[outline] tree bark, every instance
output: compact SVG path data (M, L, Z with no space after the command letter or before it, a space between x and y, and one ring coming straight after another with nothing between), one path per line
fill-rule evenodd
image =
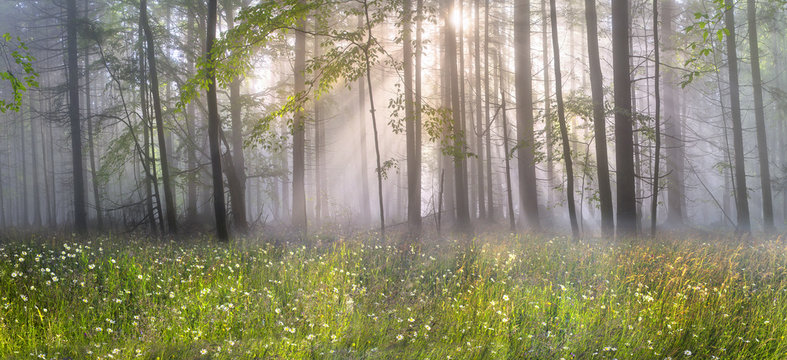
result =
M218 109L216 86L215 65L211 65L215 62L215 55L212 51L216 35L217 9L217 0L208 0L207 38L206 45L206 56L209 62L208 85L207 93L208 111L208 132L212 172L214 211L216 223L217 237L220 241L228 241L229 239L226 222L226 214L222 173L220 144L219 141L220 121Z
M227 177L235 180L228 182L230 193L230 197L233 220L236 229L245 233L248 229L248 224L246 208L246 186L247 180L245 168L245 159L243 147L243 135L242 108L240 91L241 79L236 77L230 84L230 103L231 125L232 129L230 142L231 140L232 151L231 155L232 161L232 166L223 167L224 171L234 171L233 175ZM225 8L227 19L227 25L228 29L234 28L234 21L235 21L233 5L229 4Z
M576 212L576 207L574 199L574 177L570 142L565 117L565 112L562 93L562 79L560 57L560 50L558 36L557 13L555 0L550 0L550 13L552 36L552 42L555 73L555 85L558 116L558 122L562 139L563 155L566 169L567 185L566 190L569 216L573 238L578 241L580 235Z
M629 57L629 15L628 1L622 0L612 0L612 35L615 106L615 130L617 179L618 227L617 235L621 237L635 236L637 231L637 205L635 193L635 174L633 156L633 127L631 103L631 87Z
M67 61L69 105L69 115L71 126L72 161L73 183L74 207L74 227L77 232L84 233L87 231L87 220L85 198L81 133L81 125L79 111L79 98L77 50L77 15L76 0L67 0Z
M651 212L651 236L656 237L659 184L659 175L661 139L660 118L661 114L660 83L660 52L659 39L658 16L658 0L653 0L653 21L654 55L654 62L655 68L654 72L655 90L655 114L654 118L655 138L655 148L652 187Z
M516 80L515 84L517 107L517 143L520 205L528 226L535 230L539 228L539 220L537 194L537 185L535 167L535 153L536 149L534 135L532 91L532 78L530 40L531 33L530 22L530 0L516 0L514 25L515 33Z
M294 117L293 124L293 157L292 224L295 229L303 235L307 234L307 222L305 192L305 121L303 111L297 111ZM296 96L300 96L305 90L305 74L306 48L305 19L300 19L295 34L294 88Z
M163 187L165 200L165 215L169 232L174 234L177 233L177 212L169 174L169 161L163 121L162 108L159 90L159 85L154 42L153 35L148 21L147 8L147 0L140 0L140 20L144 33L146 41L147 54L152 96L154 109L161 166Z
M419 237L421 228L421 189L418 180L420 169L418 158L416 139L416 119L413 89L413 75L412 23L412 0L403 0L402 25L403 59L405 116L406 128L407 186L407 208L408 226L411 237Z
M749 233L751 228L750 221L745 169L745 161L743 144L742 123L740 100L737 51L734 14L734 0L725 0L726 9L725 20L725 26L727 30L726 41L730 88L731 110L733 130L733 143L735 163L735 178L736 198L737 222L737 231L743 233Z
M602 236L614 237L614 219L608 160L606 125L606 119L604 105L603 75L601 70L598 40L596 2L592 0L585 0L585 12L587 27L588 58L590 74L591 93L593 106L593 118L596 156L601 218Z
M763 219L765 232L774 232L773 208L767 140L763 99L763 87L760 68L758 35L757 24L756 4L754 0L747 0L747 11L752 74L755 112L758 154L759 154L760 175L762 192Z

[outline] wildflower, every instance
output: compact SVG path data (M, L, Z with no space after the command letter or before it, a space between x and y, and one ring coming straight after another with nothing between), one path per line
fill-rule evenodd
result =
M428 325L425 325L425 329L428 331L432 330L430 329L432 328Z
M399 341L403 340L403 335L399 334L396 337L397 341Z
M20 295L20 296L23 301L27 302L28 300L27 296L23 294Z
M689 350L685 350L684 353L685 356L691 356L692 354L693 353Z
M503 298L504 301L508 301L509 299L508 295L506 295L504 294L502 298Z
M409 319L408 317L408 322L412 323L416 320L414 318L410 317Z
M201 349L200 352L201 355L205 355L207 354L207 350L205 349Z
M101 332L104 330L100 327L96 327L95 330L97 332Z
M90 270L94 269L95 267L95 265L93 264L89 264L88 267Z

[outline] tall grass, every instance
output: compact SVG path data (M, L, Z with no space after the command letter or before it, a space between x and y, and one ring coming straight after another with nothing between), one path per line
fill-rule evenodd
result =
M623 245L575 243L564 239L486 233L468 243L453 241L431 243L403 254L395 247L366 238L348 239L320 245L220 245L205 239L165 244L132 238L115 237L51 242L51 238L18 240L0 247L0 358L197 359L273 358L454 359L714 359L787 359L787 252L780 241L745 247L725 239L666 239Z

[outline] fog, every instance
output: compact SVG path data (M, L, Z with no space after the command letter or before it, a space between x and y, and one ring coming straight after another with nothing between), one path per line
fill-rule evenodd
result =
M494 229L513 230L572 234L571 203L576 204L576 237L593 238L611 234L601 224L614 219L618 236L651 233L654 214L658 231L695 230L742 233L784 231L787 209L785 141L784 3L776 1L737 3L730 11L713 1L659 0L654 24L653 1L598 2L592 31L588 26L585 2L557 0L553 25L548 1L382 1L294 2L218 1L215 43L209 39L211 4L192 1L142 1L108 0L2 1L0 26L3 81L0 85L0 232L27 231L107 232L161 235L212 233L228 225L230 238L245 234L385 231L389 233L478 232ZM599 142L606 144L609 198L605 198L599 165ZM211 115L211 84L215 84L217 117ZM593 69L594 52L601 71ZM592 92L595 80L601 96Z

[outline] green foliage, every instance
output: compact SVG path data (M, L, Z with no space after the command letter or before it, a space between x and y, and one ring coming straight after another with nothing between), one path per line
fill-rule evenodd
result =
M683 77L680 85L684 88L690 84L696 79L706 73L717 70L703 60L712 55L714 51L713 41L717 41L721 43L725 37L730 35L729 31L724 26L724 16L727 11L734 11L734 7L728 7L724 0L711 0L712 10L710 13L697 12L694 14L695 22L684 29L684 32L688 34L698 34L702 39L693 41L687 46L690 50L689 57L683 65L689 70Z
M0 112L4 113L9 110L19 112L22 101L22 96L28 89L38 87L37 77L39 76L33 67L33 63L37 60L29 53L29 47L22 41L20 37L14 37L8 33L5 33L0 36L0 55L5 62L6 70L0 73L0 80L6 82L10 85L12 92L12 100L0 98Z
M738 240L704 235L693 238L661 238L658 242L640 239L635 245L579 244L566 239L484 233L470 244L451 240L402 251L371 236L336 241L312 239L312 246L267 244L222 246L207 238L169 244L125 237L89 239L21 238L0 248L0 358L228 359L303 359L326 358L388 359L512 359L652 359L782 359L787 351L784 296L787 261L781 242L766 242L753 246L738 246Z

